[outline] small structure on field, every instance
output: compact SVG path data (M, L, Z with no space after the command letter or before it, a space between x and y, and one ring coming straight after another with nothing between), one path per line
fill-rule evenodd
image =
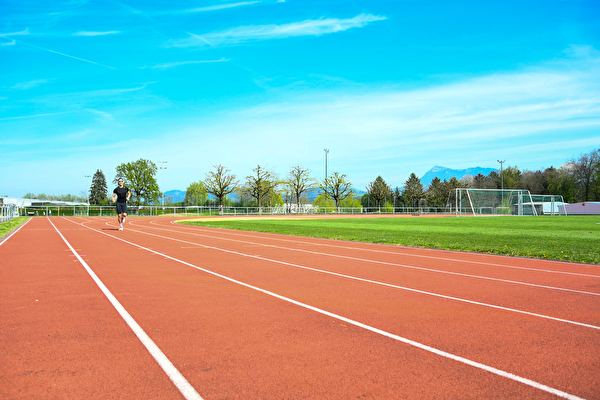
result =
M566 204L559 206L561 214L568 215L600 215L600 202L582 202L580 203Z

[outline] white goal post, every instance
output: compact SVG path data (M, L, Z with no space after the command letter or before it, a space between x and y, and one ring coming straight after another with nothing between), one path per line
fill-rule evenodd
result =
M468 215L538 215L532 196L528 190L514 189L487 189L457 188L455 191L450 193L449 204L454 204L457 216Z

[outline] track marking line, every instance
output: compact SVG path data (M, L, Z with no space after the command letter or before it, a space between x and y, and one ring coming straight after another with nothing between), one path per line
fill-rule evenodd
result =
M270 247L284 250L332 257L345 259L362 262L372 263L403 268L423 271L451 275L494 281L541 288L589 295L596 296L600 296L600 293L591 292L585 291L531 283L469 274L422 267L376 260L353 257L309 250L272 245L266 245L250 241L227 238L221 238L209 235L180 232L175 231L175 233L181 233L221 240L247 244L249 245L245 247ZM168 232L174 233L174 231L168 229L151 227L154 229L164 230ZM600 278L600 276L590 275L581 275L587 277ZM388 252L395 255L396 253Z
M563 271L541 269L478 261L466 260L444 257L399 252L393 251L369 249L355 246L343 246L336 244L327 243L319 244L303 241L293 241L281 238L277 234L273 234L262 232L254 232L266 235L270 235L269 240L273 240L303 244L313 246L322 246L335 248L396 255L400 255L410 257L466 263L521 270L528 270L540 272L599 278L599 275L593 275ZM189 225L177 224L179 227L192 229L197 228L207 231L219 230L223 231L232 236L253 237L252 235L245 234L225 228L210 228L199 226L193 228ZM579 266L584 266L598 269L598 265L590 264L569 263ZM438 251L455 252L451 250L425 249L418 249L426 251ZM533 259L535 261L548 261L567 264L570 262ZM482 256L499 257L508 257L495 254L482 254ZM154 224L151 220L152 227L156 229L155 227L160 224ZM373 243L373 245L382 246L386 245ZM224 240L235 240L231 239L220 238ZM302 237L297 238L302 239ZM515 257L521 259L523 258Z
M203 400L203 399L160 349L145 332L103 283L88 265L80 256L57 228L48 218L48 220L59 235L91 277L103 293L150 353L171 380L187 400Z
M593 329L600 330L600 326L593 325L531 312L467 299L406 287L379 281L372 280L301 265L240 252L202 244L147 232L136 230L129 231L160 238L193 245L204 248L245 257L278 264L291 267L363 282L431 296L465 303L480 306L531 316ZM78 224L86 228L111 237L142 248L168 258L168 256L150 249L84 225L67 219L71 223Z
M579 397L517 375L453 354L435 348L400 336L342 316L272 292L217 273L165 254L147 248L138 244L129 241L97 230L81 224L80 225L84 227L154 254L162 256L167 259L190 267L233 283L262 293L281 300L315 312L349 324L423 350L470 366L526 385L545 392L550 393L559 397L571 400L584 400ZM76 224L78 223L68 220L68 221Z

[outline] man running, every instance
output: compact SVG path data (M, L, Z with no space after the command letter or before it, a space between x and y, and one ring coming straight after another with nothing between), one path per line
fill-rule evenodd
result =
M130 192L129 188L125 187L123 179L119 177L118 182L118 187L113 190L113 194L111 199L114 204L116 201L116 209L118 216L118 221L120 226L119 230L123 232L123 224L127 215L127 201L129 201L130 196Z

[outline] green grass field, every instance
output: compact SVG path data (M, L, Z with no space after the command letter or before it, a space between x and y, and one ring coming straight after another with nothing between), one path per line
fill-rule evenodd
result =
M266 220L229 220L216 218L204 221L184 222L191 225L264 232L300 236L428 248L498 254L585 263L600 264L600 216L540 216L538 217L476 217L418 218L334 219Z
M29 219L26 217L18 217L13 219L6 222L0 223L0 239L4 238L5 236L9 234L20 225Z

